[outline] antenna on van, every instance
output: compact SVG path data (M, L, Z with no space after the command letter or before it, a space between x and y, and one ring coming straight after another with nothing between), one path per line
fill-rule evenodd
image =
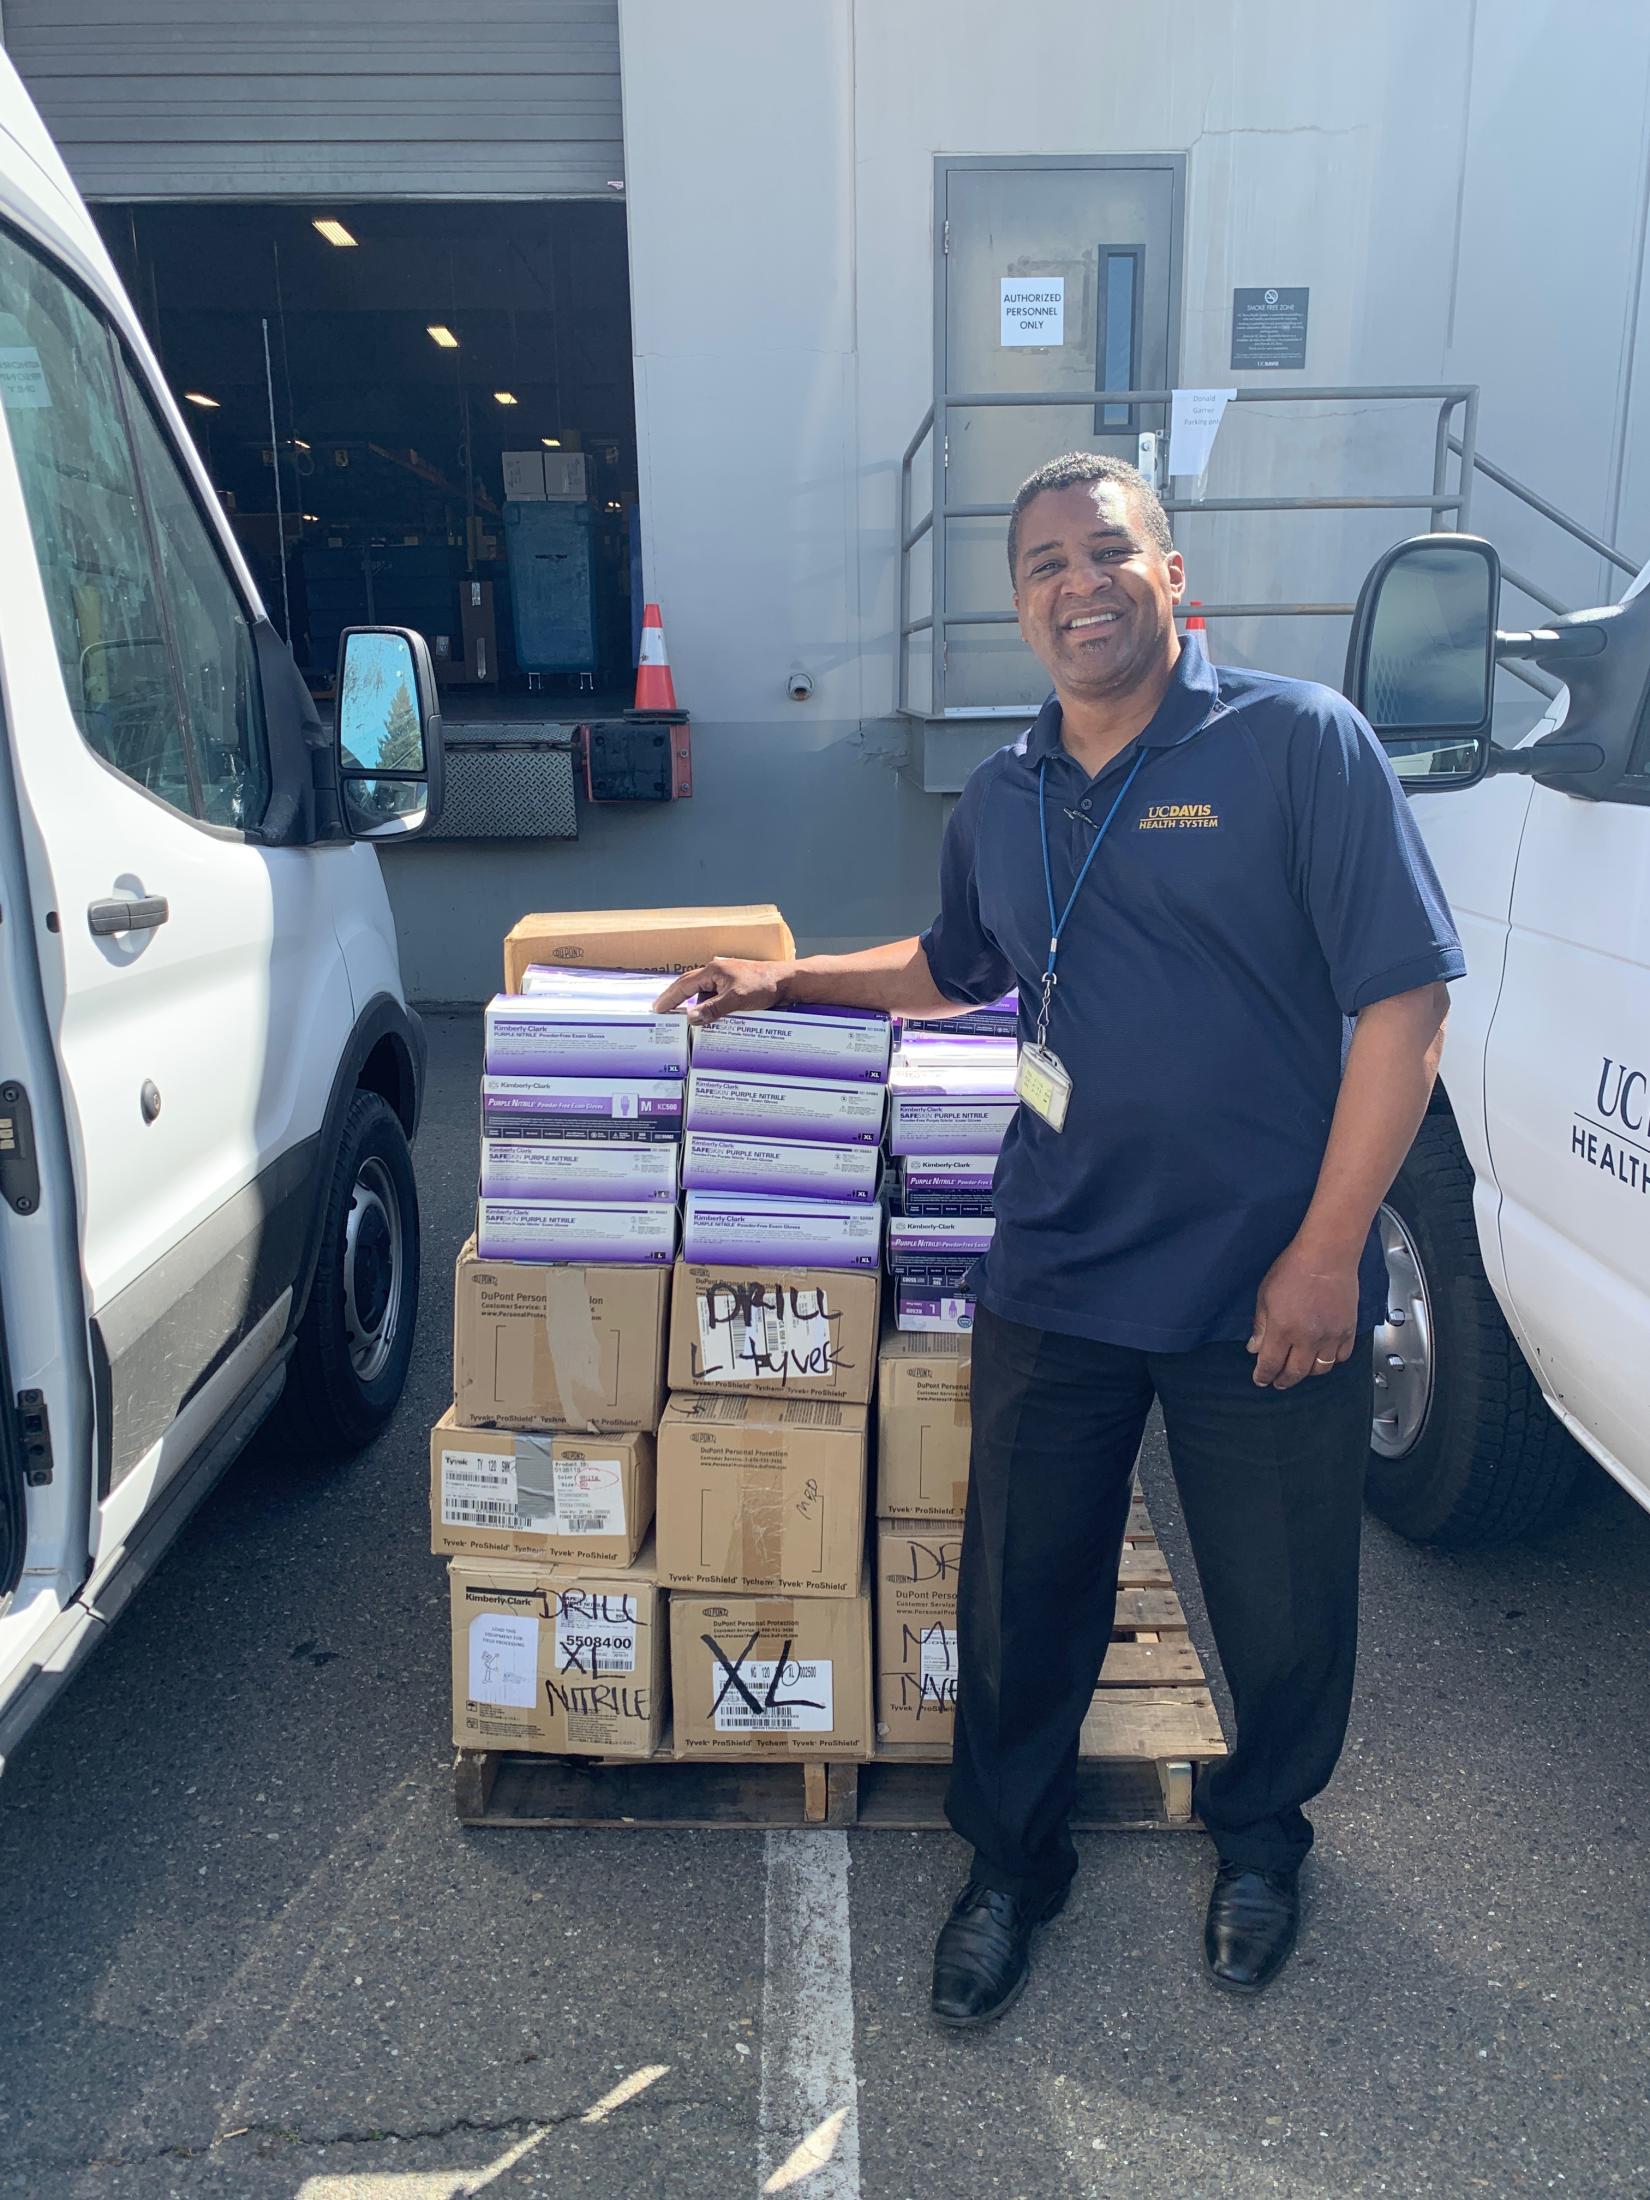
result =
M281 577L284 636L291 646L289 590L280 458L280 446L277 433L268 319L264 316L261 321L270 425L272 468L274 478L277 522L277 555Z

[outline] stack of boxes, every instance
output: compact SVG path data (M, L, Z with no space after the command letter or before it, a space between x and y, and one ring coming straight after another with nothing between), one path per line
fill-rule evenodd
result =
M906 1022L890 1070L889 1152L893 1207L888 1236L896 1329L921 1333L958 1334L972 1327L973 1305L965 1286L966 1273L988 1248L992 1237L992 1179L997 1155L1016 1109L1017 997L1013 995L938 1027Z
M957 1682L956 1605L970 1442L970 1337L974 1311L966 1274L989 1246L993 1229L992 1182L996 1158L1016 1106L1017 995L936 1027L906 1022L891 1067L889 1260L894 1314L879 1357L876 1576L879 1741L948 1751L952 1743Z
M659 1574L669 1593L677 1755L862 1759L873 1734L870 1598L865 1556L870 1411L877 1350L882 1224L878 1177L891 1036L886 1017L856 1012L791 1010L729 1017L695 1033L687 1105L684 1245L673 1288L668 1406L660 1430Z
M506 989L487 1009L478 1235L461 1252L454 1284L454 1403L431 1440L432 1548L450 1561L455 1740L468 1748L648 1757L663 1741L669 1697L668 1629L653 1548L658 1428L663 1405L687 1063L685 1017L651 1014L666 975L720 952L782 958L794 948L777 909L619 912L523 919L505 943Z

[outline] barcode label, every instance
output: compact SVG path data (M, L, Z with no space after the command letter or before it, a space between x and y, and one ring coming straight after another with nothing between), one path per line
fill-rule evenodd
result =
M514 1459L485 1451L443 1451L441 1458L441 1512L444 1525L493 1527L513 1530L517 1524L519 1497Z
M555 1533L573 1536L624 1536L627 1532L622 1465L620 1459L558 1458L553 1461Z
M782 1668L773 1660L744 1660L732 1674L719 1659L712 1658L713 1724L718 1732L829 1733L834 1725L832 1660L787 1660Z

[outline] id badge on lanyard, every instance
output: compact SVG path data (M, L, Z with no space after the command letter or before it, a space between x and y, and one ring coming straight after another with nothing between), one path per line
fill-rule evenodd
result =
M1051 930L1034 1043L1021 1045L1017 1063L1015 1089L1020 1101L1056 1132L1063 1130L1073 1089L1070 1073L1048 1043L1049 1026L1058 978L1057 965L1061 937L1104 838L1146 757L1142 748L1097 832L1062 911L1055 902L1046 809L1046 758L1039 769L1039 825Z

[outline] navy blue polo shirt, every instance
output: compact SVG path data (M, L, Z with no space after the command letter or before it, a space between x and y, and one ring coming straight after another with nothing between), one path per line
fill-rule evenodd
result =
M975 1276L980 1302L1015 1322L1157 1352L1250 1336L1259 1282L1297 1232L1314 1192L1337 1097L1350 1020L1373 1002L1464 973L1464 959L1444 895L1391 765L1360 714L1324 686L1210 664L1197 640L1185 641L1160 709L1140 737L1092 780L1061 744L1061 708L1052 697L1030 729L971 774L944 836L940 914L922 941L937 988L957 1003L982 1004L1019 985L1024 1037L1033 1030L1050 930L1038 824L1038 770L1044 759L1055 900L1063 907L1084 856L1140 750L1147 752L1062 933L1049 1039L1074 1081L1063 1132L1021 1107L997 1165L995 1242ZM1373 1236L1360 1270L1360 1327L1373 1328L1386 1307L1382 1257Z

